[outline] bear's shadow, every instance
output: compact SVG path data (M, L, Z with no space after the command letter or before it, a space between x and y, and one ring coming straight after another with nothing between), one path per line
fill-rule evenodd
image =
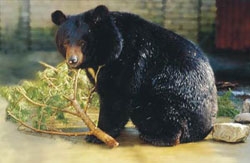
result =
M146 144L146 143L139 138L139 133L135 127L126 127L117 138L115 138L118 143L119 141L119 145L122 146L130 146ZM58 137L65 139L63 140L69 141L76 144L90 144L92 143L88 143L84 140L85 138L85 136L69 136L71 137L65 136L60 136ZM77 128L71 129L73 128L68 128L63 130L65 132L84 132L89 130L86 128ZM97 144L96 145L105 146L105 144L104 144Z

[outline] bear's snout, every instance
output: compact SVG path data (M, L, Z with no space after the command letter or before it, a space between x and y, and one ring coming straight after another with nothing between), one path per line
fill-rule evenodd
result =
M68 65L72 68L76 68L83 63L83 54L80 47L76 46L67 46L66 49L66 61Z
M70 57L68 61L68 62L70 65L75 64L79 61L78 60L77 56L74 55Z

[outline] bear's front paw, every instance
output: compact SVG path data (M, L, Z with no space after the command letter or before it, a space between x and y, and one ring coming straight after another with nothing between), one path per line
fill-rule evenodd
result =
M92 135L87 135L85 139L87 142L92 143L98 144L102 144L103 142L94 136Z

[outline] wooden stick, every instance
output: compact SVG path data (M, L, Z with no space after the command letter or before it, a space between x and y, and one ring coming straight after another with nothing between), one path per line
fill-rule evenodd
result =
M23 126L35 132L40 133L50 134L54 135L69 136L81 136L92 135L93 133L92 131L84 132L61 132L53 131L43 130L37 129L28 125L19 119L15 116L9 111L7 111L8 114Z
M79 75L80 70L79 72L78 70L74 80L74 97L72 99L66 98L71 101L72 105L75 109L77 113L79 116L87 126L90 130L92 134L102 141L107 145L110 147L115 147L119 146L119 143L113 138L97 127L89 117L84 111L81 107L79 103L77 102L76 98L77 86L77 82Z
M47 64L47 63L40 61L39 62L40 64L47 68L53 69L56 73L57 72L59 71L54 67L50 65Z
M110 147L115 147L119 146L119 143L113 138L97 127L96 126L89 117L80 106L76 99L72 99L71 101L73 106L75 109L77 113L80 117L90 130L91 133Z

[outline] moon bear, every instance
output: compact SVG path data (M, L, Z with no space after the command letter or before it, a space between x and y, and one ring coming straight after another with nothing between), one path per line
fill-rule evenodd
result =
M52 13L52 21L58 26L58 30L56 34L56 43L58 50L66 60L69 67L76 69L84 69L91 68L97 72L98 66L102 66L97 77L96 90L100 98L100 112L99 116L98 127L114 137L117 137L130 118L140 133L139 137L146 142L158 146L172 146L182 143L199 141L205 138L209 133L213 127L213 123L217 112L217 92L215 84L214 74L208 59L196 45L171 31L143 19L135 14L109 11L105 5L100 5L95 8L77 15L66 15L61 11L58 10ZM86 141L94 143L102 143L94 136L87 136ZM90 81L94 81L90 74L86 71Z

